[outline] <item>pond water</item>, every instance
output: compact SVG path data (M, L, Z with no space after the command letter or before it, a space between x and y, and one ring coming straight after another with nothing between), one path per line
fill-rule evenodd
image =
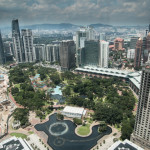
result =
M46 133L48 135L48 139L47 143L51 146L53 150L89 150L98 143L96 142L105 135L107 135L111 133L112 131L110 127L107 127L107 131L102 133L99 133L98 130L98 125L94 126L92 129L92 133L90 136L86 137L80 137L75 134L75 131L76 125L72 122L68 120L62 121L58 121L56 118L56 114L54 114L49 117L49 121L46 122L42 124L39 124L35 125L35 129L38 131L42 131Z
M55 91L51 94L54 95L58 95L56 94L61 95L62 95L61 87L60 86L56 86L56 88L52 89Z
M65 99L62 94L61 86L55 86L57 87L53 89L53 91L50 96L52 99L57 99L59 101L58 104L63 104L65 100Z

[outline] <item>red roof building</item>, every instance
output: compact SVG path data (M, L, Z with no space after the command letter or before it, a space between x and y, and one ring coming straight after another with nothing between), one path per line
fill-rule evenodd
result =
M114 50L118 50L116 51L120 50L124 50L123 45L124 47L124 40L121 38L116 38L114 41Z

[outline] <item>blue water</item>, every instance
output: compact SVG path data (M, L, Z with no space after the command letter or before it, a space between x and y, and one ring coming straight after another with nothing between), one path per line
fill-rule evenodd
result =
M40 74L36 74L34 78L35 79L40 77Z
M55 91L51 94L53 95L57 95L58 93L58 95L62 95L62 92L60 88L62 88L60 86L56 86L56 88L52 89Z
M48 135L48 139L47 143L51 146L53 150L89 150L98 143L96 142L105 135L111 134L112 130L110 127L107 127L107 131L102 133L99 133L98 130L98 125L94 126L92 129L92 134L90 136L86 137L80 137L75 134L75 131L76 125L72 122L68 120L62 121L61 122L65 122L68 126L69 130L64 134L60 136L54 136L50 134L49 129L50 125L54 123L59 122L56 118L56 114L54 114L49 117L49 121L46 122L42 124L39 124L35 125L35 129L38 131L42 131L46 133Z
M55 86L57 87L53 89L53 91L50 96L52 99L57 99L59 102L56 104L63 104L65 101L65 99L62 94L61 87L62 86Z

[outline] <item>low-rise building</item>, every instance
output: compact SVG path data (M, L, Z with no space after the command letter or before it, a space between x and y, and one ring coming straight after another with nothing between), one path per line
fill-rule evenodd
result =
M131 88L135 93L137 96L139 93L141 78L141 71L139 71L133 72L124 70L120 70L109 68L103 68L87 66L82 67L84 68L76 68L75 71L76 73L84 75L91 77L95 77L100 78L98 77L105 78L116 77L126 82L128 82Z
M25 139L13 137L10 138L5 140L0 143L0 150L34 150L32 148Z
M73 118L82 118L84 115L85 117L86 111L84 108L78 107L66 106L61 113L65 116Z

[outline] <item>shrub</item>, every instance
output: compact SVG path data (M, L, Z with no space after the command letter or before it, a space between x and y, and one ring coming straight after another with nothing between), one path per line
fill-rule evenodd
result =
M81 125L82 124L82 120L77 118L73 118L73 122L78 125Z
M59 120L63 120L64 118L64 116L62 114L58 113L57 114L57 119Z
M107 126L105 122L101 122L98 129L98 133L99 131L100 133L106 131L107 130Z

